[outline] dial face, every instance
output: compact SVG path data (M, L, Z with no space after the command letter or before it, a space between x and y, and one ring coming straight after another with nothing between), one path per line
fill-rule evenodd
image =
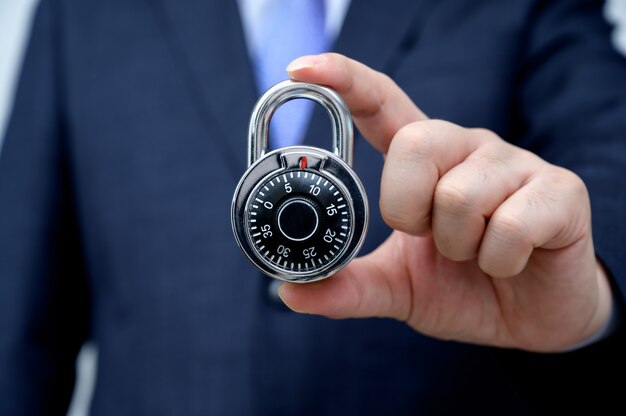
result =
M352 236L352 226L353 218L349 198L335 180L321 172L307 169L291 169L274 174L257 187L247 202L246 217L247 238L259 257L275 270L288 272L292 274L306 274L328 268L337 260L348 244Z

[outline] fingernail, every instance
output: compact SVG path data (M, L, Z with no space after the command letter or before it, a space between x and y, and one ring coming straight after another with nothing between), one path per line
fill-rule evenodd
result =
M322 57L318 55L308 55L297 58L288 64L286 68L286 72L292 72L307 68L312 68L314 67L323 61Z

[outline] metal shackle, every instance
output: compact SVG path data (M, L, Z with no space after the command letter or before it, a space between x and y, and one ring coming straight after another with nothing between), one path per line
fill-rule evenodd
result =
M332 122L333 136L333 152L351 167L353 160L353 127L348 107L340 96L334 91L326 87L309 83L287 80L277 84L268 90L259 98L252 111L249 127L248 140L248 167L267 153L269 145L269 125L274 112L284 103L293 99L301 98L310 99L325 108Z

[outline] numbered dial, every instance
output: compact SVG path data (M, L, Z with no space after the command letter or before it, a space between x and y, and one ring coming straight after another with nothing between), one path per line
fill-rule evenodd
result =
M247 238L259 257L274 270L288 272L292 274L309 274L313 271L322 271L332 266L346 247L352 236L353 214L349 197L343 188L328 175L315 170L301 169L294 169L280 172L271 176L254 190L247 202L246 217Z

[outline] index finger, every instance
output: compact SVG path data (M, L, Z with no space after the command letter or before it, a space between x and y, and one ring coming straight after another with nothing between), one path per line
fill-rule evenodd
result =
M335 53L303 56L291 62L286 69L290 77L295 80L324 85L336 90L344 99L350 110L357 128L374 147L383 153L387 152L390 142L398 130L407 124L428 118L398 86L391 78L356 61Z

